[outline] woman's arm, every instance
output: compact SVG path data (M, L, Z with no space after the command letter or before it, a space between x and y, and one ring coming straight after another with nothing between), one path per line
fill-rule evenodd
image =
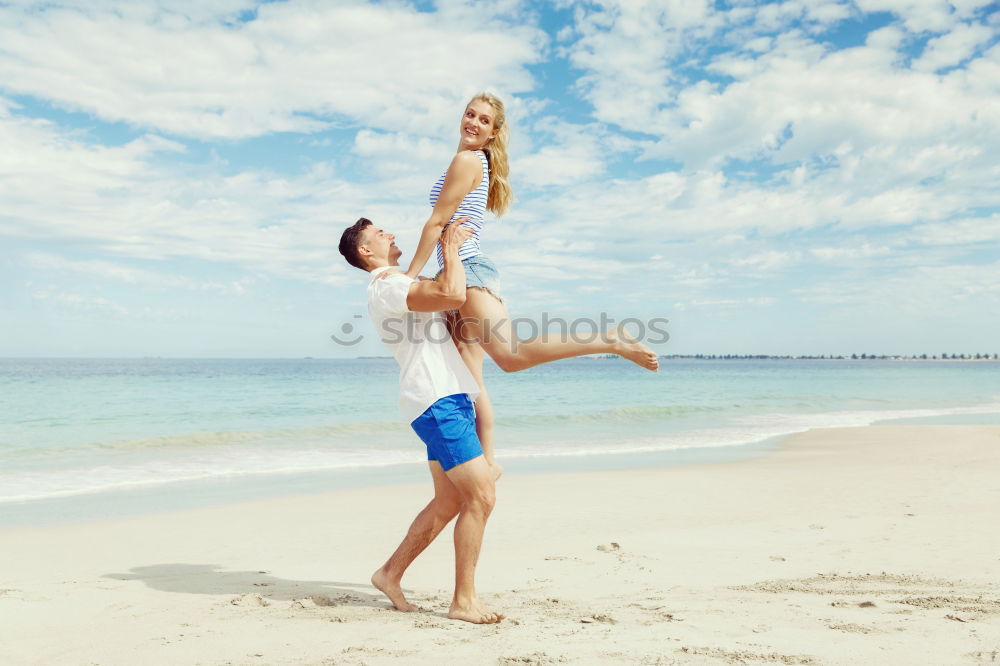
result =
M482 164L478 156L471 151L463 150L455 155L448 169L436 204L429 219L425 224L418 244L406 274L415 279L430 257L443 229L449 222L464 198L479 185L478 181L482 174Z

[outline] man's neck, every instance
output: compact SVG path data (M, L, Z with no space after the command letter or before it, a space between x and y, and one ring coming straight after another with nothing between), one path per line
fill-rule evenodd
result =
M398 267L399 265L398 260L390 260L373 260L369 261L369 267L368 272L371 272L379 268L386 267Z

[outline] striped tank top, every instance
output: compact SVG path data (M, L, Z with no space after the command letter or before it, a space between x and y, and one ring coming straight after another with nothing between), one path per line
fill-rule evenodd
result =
M480 244L480 233L483 227L489 186L489 165L485 153L481 151L475 151L480 158L483 172L482 179L478 187L465 196L452 217L452 221L459 217L466 217L470 219L464 224L472 230L472 236L459 247L459 258L463 260L481 253ZM446 170L433 186L430 193L430 203L432 207L437 203L445 178ZM439 268L443 268L443 251L439 241L436 247L436 255Z

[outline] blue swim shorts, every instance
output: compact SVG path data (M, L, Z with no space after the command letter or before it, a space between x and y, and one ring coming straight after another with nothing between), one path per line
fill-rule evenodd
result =
M484 454L476 430L476 422L473 404L467 393L449 395L436 401L411 423L411 427L426 445L429 461L438 461L446 471Z

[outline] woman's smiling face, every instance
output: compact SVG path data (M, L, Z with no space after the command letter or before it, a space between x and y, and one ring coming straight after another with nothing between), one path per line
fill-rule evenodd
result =
M496 135L498 131L495 125L495 113L492 105L485 101L476 99L467 106L460 125L460 148L470 150L480 150Z

